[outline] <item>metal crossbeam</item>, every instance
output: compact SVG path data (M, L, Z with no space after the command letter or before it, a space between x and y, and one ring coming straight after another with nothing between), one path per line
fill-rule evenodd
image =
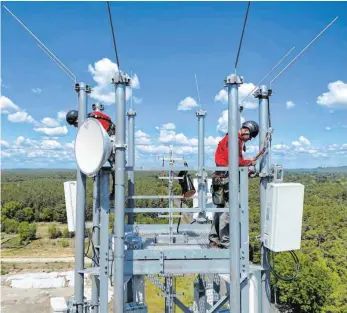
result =
M175 298L174 296L173 301L184 313L192 313L192 311L187 307L176 297Z
M138 196L127 196L126 199L183 199L183 196L176 196L158 195L140 195Z
M229 259L193 259L187 260L177 259L175 260L163 260L162 262L159 260L135 260L125 261L124 271L125 275L145 275L152 274L152 275L160 273L163 274L192 274L196 273L207 274L229 274L230 268ZM242 281L247 277L243 275L239 281Z
M176 168L168 167L142 167L144 166L137 167L127 166L124 171L136 171L140 172L142 171L151 172L155 172L172 171L174 168L174 171L193 171L197 172L200 171L200 167L174 167ZM228 167L203 167L202 169L205 171L228 171Z
M214 305L213 306L207 313L212 313L217 311L215 310L217 310L223 306L229 299L229 294L223 297Z
M229 212L229 208L207 208L203 210L204 209L198 208L126 208L125 211L127 213L159 213L178 212L178 211L182 213L198 213L203 211L208 212Z

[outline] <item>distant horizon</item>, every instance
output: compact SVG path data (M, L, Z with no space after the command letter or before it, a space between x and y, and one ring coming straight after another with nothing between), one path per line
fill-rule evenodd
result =
M322 166L310 168L309 167L293 168L284 168L284 170L306 170L325 169L332 169L347 168L347 163L346 165L336 166ZM69 168L63 167L65 168L1 168L1 170L38 170L36 171L43 170L74 170L77 168ZM160 167L158 167L158 171L160 171ZM136 164L135 167L137 167Z

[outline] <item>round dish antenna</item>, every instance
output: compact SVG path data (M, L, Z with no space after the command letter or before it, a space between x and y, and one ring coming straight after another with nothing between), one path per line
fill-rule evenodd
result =
M112 152L112 143L111 139L103 127L100 122L93 118L87 118L81 125L78 131L77 136L75 142L75 155L77 163L81 171L88 176L92 176L96 174L101 168L109 158Z

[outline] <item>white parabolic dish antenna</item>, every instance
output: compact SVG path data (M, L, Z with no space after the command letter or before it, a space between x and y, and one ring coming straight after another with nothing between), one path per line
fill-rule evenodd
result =
M112 152L112 142L109 136L103 127L100 122L93 118L87 118L81 125L78 131L77 136L75 142L75 155L77 163L81 171L85 174L89 176L95 175L101 168L109 158Z

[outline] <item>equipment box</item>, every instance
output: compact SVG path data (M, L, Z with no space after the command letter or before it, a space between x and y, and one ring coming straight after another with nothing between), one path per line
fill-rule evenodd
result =
M300 249L301 241L302 218L303 214L304 189L304 185L297 183L270 183L267 185L266 198L266 209L264 241L264 246L275 252L277 252Z

